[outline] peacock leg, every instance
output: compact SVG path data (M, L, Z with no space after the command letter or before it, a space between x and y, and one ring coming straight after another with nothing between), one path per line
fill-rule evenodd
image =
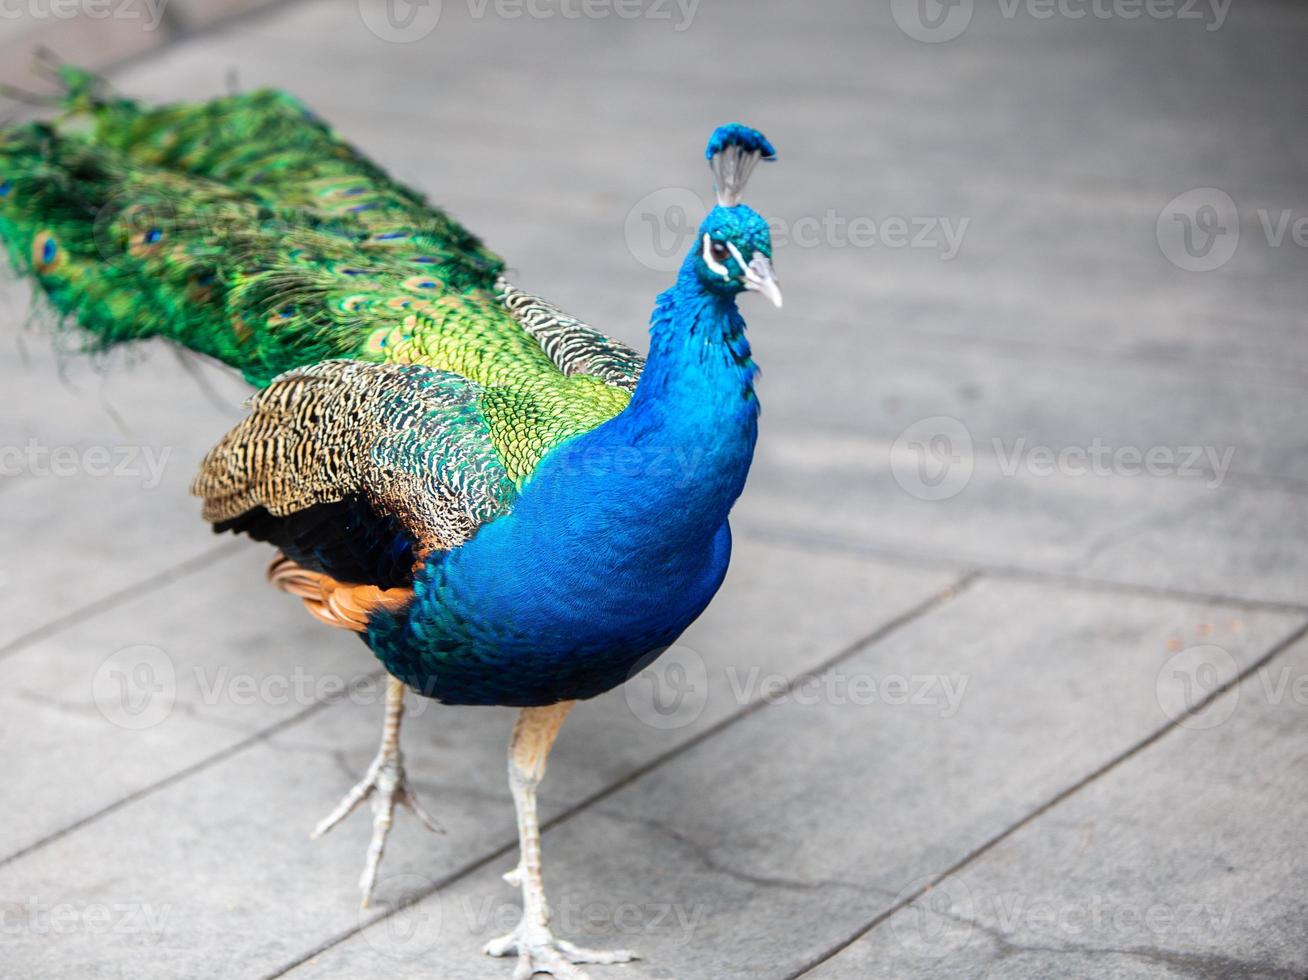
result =
M537 810L537 789L544 775L548 753L574 701L554 705L522 709L515 726L509 752L509 777L517 815L520 844L519 866L504 876L506 881L522 889L524 915L512 933L489 942L484 951L493 956L518 955L518 963L513 975L514 980L526 980L538 972L565 980L587 980L587 974L574 964L609 964L627 962L637 958L636 954L626 950L600 951L581 948L553 936L549 928L550 915L543 886L539 822Z
M310 837L316 838L328 832L366 800L372 798L373 833L359 885L362 892L362 906L368 907L375 884L378 870L392 824L396 803L402 804L415 814L428 829L438 831L436 824L419 802L406 777L399 742L399 733L404 707L405 686L402 682L388 676L386 692L386 712L380 749L363 779L350 790L333 811L316 826Z

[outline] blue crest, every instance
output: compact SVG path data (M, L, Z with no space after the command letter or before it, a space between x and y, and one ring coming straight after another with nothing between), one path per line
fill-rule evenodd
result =
M740 203L744 188L752 171L760 160L771 162L776 160L775 149L760 131L739 123L731 123L718 127L712 134L706 148L706 155L715 176L718 203L724 207L733 207Z

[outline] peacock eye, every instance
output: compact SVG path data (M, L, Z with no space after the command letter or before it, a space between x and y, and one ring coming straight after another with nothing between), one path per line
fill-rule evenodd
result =
M713 241L710 246L710 254L714 260L720 263L725 262L729 255L729 250L725 244L717 241Z

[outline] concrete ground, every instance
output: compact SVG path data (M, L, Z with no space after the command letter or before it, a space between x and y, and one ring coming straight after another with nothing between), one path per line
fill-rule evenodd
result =
M519 281L634 344L710 189L700 150L713 125L738 117L767 131L781 159L756 175L747 200L775 221L785 311L746 304L766 408L755 471L737 513L734 569L714 606L651 672L579 709L562 734L544 790L546 868L559 933L589 944L635 947L645 960L592 970L593 978L1301 978L1308 974L1308 342L1308 138L1308 9L1276 0L1137 6L1124 2L831 3L457 0L418 5L303 0L170 38L111 74L119 88L149 99L206 98L238 84L292 89L395 173L447 206L511 261ZM265 548L212 537L185 490L200 456L240 414L243 385L216 369L152 346L97 364L57 354L47 332L26 330L27 289L0 292L0 452L0 774L0 977L508 978L512 967L478 951L517 918L517 895L497 878L513 863L514 827L503 762L511 711L414 706L403 736L411 773L444 835L400 815L374 909L360 913L355 886L369 830L362 814L315 843L306 834L368 766L382 719L375 663L357 640L322 628L262 582Z

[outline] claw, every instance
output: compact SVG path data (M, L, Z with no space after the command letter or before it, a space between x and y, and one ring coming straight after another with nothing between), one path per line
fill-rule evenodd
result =
M513 980L528 980L537 973L544 973L563 980L589 980L589 976L584 970L578 969L577 964L605 965L630 962L639 958L638 954L628 950L599 951L580 947L567 941L555 938L547 929L528 929L524 923L508 935L490 941L483 949L486 954L497 957L517 955L518 961L513 974Z
M444 834L444 830L421 804L416 795L407 785L403 786L400 801L430 832Z
M396 803L408 808L429 830L439 833L443 832L420 803L409 785L401 763L395 758L382 753L375 758L364 778L351 789L334 809L311 832L310 837L316 839L331 830L369 798L373 812L373 832L359 884L362 895L362 908L369 906L389 834L393 823Z
M372 785L365 779L352 788L334 809L328 815L320 821L310 833L310 839L318 839L332 829L359 806L372 792Z

